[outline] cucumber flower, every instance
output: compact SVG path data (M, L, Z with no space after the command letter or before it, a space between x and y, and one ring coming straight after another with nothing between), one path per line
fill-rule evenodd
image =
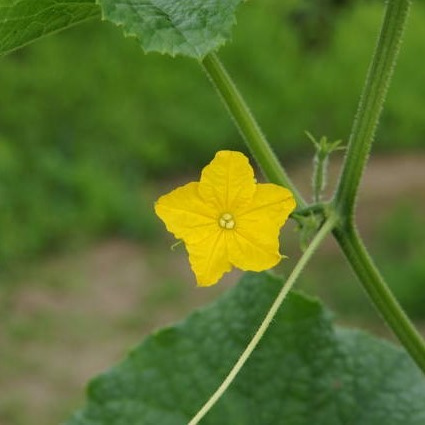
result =
M204 168L199 182L192 182L178 188L159 198L155 205L155 211L165 224L167 229L178 239L183 240L189 255L189 260L199 286L209 286L215 284L225 272L230 271L233 266L243 270L262 271L274 266L283 258L279 252L279 231L296 205L293 195L288 189L274 184L257 184L247 157L237 151L219 151L209 165Z

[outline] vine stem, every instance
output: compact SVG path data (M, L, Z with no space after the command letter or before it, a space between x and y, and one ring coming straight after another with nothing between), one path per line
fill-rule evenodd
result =
M355 119L342 172L333 201L328 206L328 211L333 211L339 218L339 224L334 234L363 287L382 316L420 368L425 372L425 351L424 342L398 303L375 266L355 229L354 220L354 210L359 184L365 167L396 61L410 6L410 0L387 0L384 18L377 44L372 60ZM300 211L308 211L314 207L306 204L280 164L239 92L216 55L210 53L202 62L203 67L223 101L244 139L269 181L288 187L293 192Z
M350 264L362 283L363 287L376 307L395 334L406 349L412 358L425 374L425 342L419 333L413 325L390 290L373 262L364 245L357 231L354 226L350 226L343 228L337 227L333 230L334 235L343 251Z
M290 179L274 153L256 121L234 83L215 53L206 56L202 62L203 68L222 99L231 117L235 122L240 132L252 154L261 168L266 178L271 182L285 187L291 190L299 208L305 208L306 204L299 192Z
M389 85L398 56L404 29L406 25L411 0L388 0L381 30L365 83L352 129L345 161L335 195L335 205L349 220L353 216L357 194L360 182L369 154L388 89Z
M187 425L196 425L209 411L226 391L248 359L264 335L284 300L302 271L324 238L331 232L335 225L337 220L336 215L331 215L325 222L316 235L295 266L281 290L277 296L269 310L255 334L227 376L215 392L211 396L194 417L190 421Z
M411 0L388 0L380 33L360 100L357 114L354 121L344 165L334 198L333 204L341 218L341 226L336 227L333 233L366 292L381 315L406 349L412 358L425 374L425 342L413 325L392 293L375 265L357 231L354 222L355 205L360 182L369 154L398 55L405 26L406 26Z

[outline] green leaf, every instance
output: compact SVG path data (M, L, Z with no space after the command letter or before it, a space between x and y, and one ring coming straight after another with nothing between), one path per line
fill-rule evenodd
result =
M235 16L235 11L241 0L140 0L97 0L102 8L104 18L122 27L126 36L136 37L140 42L145 52L153 51L174 56L179 54L200 59L226 42L230 37L232 27L236 21Z
M8 52L18 48L36 39L94 17L100 17L100 11L94 0L0 0L0 56Z
M423 425L425 421L425 381L421 373L402 350L358 331L336 330L332 327L329 313L317 302L292 292L284 303L271 327L228 391L201 423L205 425L381 425ZM211 306L196 312L180 324L157 332L150 336L119 365L91 382L88 391L89 403L69 421L66 425L185 425L222 381L252 336L282 284L280 280L264 274L248 274L239 284Z

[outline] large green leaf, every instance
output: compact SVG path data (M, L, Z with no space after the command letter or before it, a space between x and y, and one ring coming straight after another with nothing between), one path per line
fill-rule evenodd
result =
M268 332L229 390L201 423L213 425L425 425L425 379L406 354L398 348L360 332L333 329L329 315L318 302L292 293L285 302ZM246 345L282 284L280 280L263 274L257 275L249 274L237 286L208 308L194 313L179 325L158 331L133 350L123 362L91 383L88 390L89 403L69 421L68 425L184 425L218 386Z
M136 37L140 42L143 49L147 52L154 51L169 54L173 56L180 54L200 59L223 44L230 37L231 29L235 22L235 9L242 0L146 0L97 0L102 8L104 18L122 27L125 35Z
M3 54L22 46L38 38L76 24L80 22L100 15L99 7L95 4L95 0L0 0L0 56Z

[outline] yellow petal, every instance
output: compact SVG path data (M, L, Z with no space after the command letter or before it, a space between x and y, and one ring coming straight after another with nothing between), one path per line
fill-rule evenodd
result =
M199 183L193 182L176 189L169 193L159 198L155 205L155 212L164 222L168 230L178 239L183 239L186 243L204 239L213 228L217 230L217 214L213 206L200 197L198 190Z
M204 238L195 242L186 244L189 255L189 259L192 269L194 272L199 286L209 286L215 284L222 276L226 272L230 271L232 267L227 255L227 249L225 241L225 235L226 231L223 230L217 225L216 229L210 230L208 235Z
M241 206L247 205L251 201L255 191L255 183L253 170L249 163L248 158L240 152L232 151L219 151L209 165L204 168L201 175L199 190L200 195L205 199L214 203L219 213L231 212L236 205Z
M155 205L155 210L157 214L164 222L167 228L175 237L184 241L189 255L189 260L199 286L207 286L215 284L225 272L230 271L231 265L227 257L226 247L223 236L223 230L219 225L216 211L212 205L200 197L198 191L199 183L193 182L174 190L159 198Z
M272 184L258 184L252 202L246 207L237 208L234 214L236 223L234 231L227 234L227 242L230 262L235 266L243 270L262 271L274 266L282 259L279 250L279 230L295 207L295 201L291 192L283 187Z

